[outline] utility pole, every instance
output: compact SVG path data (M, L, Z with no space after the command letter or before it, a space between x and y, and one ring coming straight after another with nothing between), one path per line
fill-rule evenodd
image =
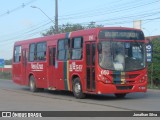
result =
M57 35L58 32L58 0L55 0L55 29Z

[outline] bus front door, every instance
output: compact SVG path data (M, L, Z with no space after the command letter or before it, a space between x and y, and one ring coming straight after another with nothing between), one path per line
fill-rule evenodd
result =
M22 49L22 66L21 70L22 80L22 84L24 84L22 85L27 84L26 77L27 61L27 55L26 51L27 53L26 49Z
M48 50L49 54L49 60L48 65L49 63L48 68L48 87L54 88L58 87L55 85L57 85L55 71L55 66L56 52L56 47L54 46L50 46Z
M88 91L95 91L95 56L96 58L95 54L96 56L95 52L96 48L96 43L94 42L87 42L86 45L86 87Z

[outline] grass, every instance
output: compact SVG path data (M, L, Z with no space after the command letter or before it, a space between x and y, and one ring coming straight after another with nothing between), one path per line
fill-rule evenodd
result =
M148 89L160 89L160 85L156 86L154 85L148 84Z

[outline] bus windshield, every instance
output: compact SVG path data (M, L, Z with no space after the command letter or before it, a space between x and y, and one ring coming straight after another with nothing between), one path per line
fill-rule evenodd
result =
M102 41L100 42L102 46L102 50L99 54L99 65L104 69L112 70L125 71L130 71L143 69L145 66L145 44L141 42L124 42L106 41Z

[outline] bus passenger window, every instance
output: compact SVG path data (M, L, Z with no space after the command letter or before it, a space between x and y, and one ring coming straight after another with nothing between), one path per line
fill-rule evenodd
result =
M72 51L71 58L73 60L78 60L82 59L82 51L83 43L83 39L80 37L76 38L73 38L72 43L72 49L71 53Z
M29 51L29 61L31 62L35 60L36 60L35 45L35 43L31 43L33 44L30 44Z
M40 61L45 61L46 59L46 42L40 42L42 43L37 43L36 53L37 57L37 60Z
M21 46L16 46L14 50L14 62L17 63L21 61Z
M65 60L69 59L69 44L70 40L68 39L62 39L58 41L58 56L57 54L58 60Z

